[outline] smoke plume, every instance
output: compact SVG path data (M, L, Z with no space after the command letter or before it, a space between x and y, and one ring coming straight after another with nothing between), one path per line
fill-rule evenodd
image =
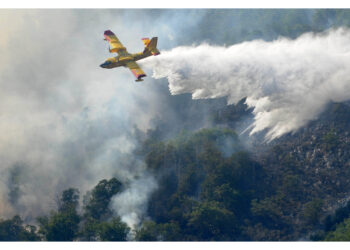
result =
M141 51L145 48L140 38L156 36L162 37L159 45L173 47L181 34L176 30L180 29L185 32L198 22L204 13L192 10L178 12L170 10L57 10L53 9L37 10L10 10L2 9L0 13L0 28L2 32L0 39L0 176L0 218L9 218L18 213L27 222L34 223L37 216L41 216L56 208L55 197L68 187L78 188L82 197L101 180L116 177L123 182L125 188L110 204L112 209L130 226L137 224L142 217L145 210L150 192L156 188L156 181L150 175L141 159L136 159L134 152L139 143L139 135L152 128L152 120L167 108L166 98L168 94L149 78L142 84L135 84L132 74L125 68L106 70L97 66L113 55L108 52L108 45L103 39L103 32L108 29L112 29L131 53Z
M227 96L228 104L236 103L246 96L246 104L253 109L254 121L250 128L250 135L262 131L267 131L265 136L267 140L272 140L281 136L286 133L295 131L317 117L329 101L340 102L350 99L350 33L348 29L341 28L317 34L311 33L306 33L294 40L282 38L269 42L258 40L245 42L228 47L203 44L196 46L177 47L168 51L162 51L161 55L144 60L142 66L151 68L155 79L166 77L169 83L169 89L172 95L191 93L193 99L215 98Z

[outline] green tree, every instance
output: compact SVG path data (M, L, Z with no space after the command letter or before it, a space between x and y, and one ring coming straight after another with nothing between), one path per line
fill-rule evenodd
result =
M315 199L305 204L304 213L304 217L307 223L309 223L312 225L314 225L318 223L322 212L323 201L320 199Z
M281 229L285 227L287 223L286 222L284 218L285 217L281 208L282 202L282 197L274 196L273 197L269 197L259 201L257 199L253 199L252 201L251 208L252 215L255 217L255 221L260 223L266 227L270 229Z
M80 240L85 241L94 241L98 240L98 234L97 234L100 222L100 221L90 217L86 217L88 218L84 218L82 226L78 234Z
M31 225L23 225L23 222L20 216L16 215L11 219L5 220L1 220L0 218L0 241L39 241L40 237L36 234L36 227Z
M113 214L109 208L110 199L121 190L122 183L115 178L113 178L109 180L101 180L94 188L91 193L90 193L85 197L84 216L85 218L89 217L93 218L97 220L104 219L109 217Z
M179 224L176 222L172 221L172 222L161 224L159 226L160 235L161 235L160 239L163 241L180 241L184 240L183 234Z
M114 218L110 221L106 222L102 222L98 225L97 230L98 240L105 241L125 241L127 240L127 236L130 231L130 229L125 223L121 221L120 217L115 217L117 218Z
M135 240L140 241L179 241L184 240L183 236L181 232L181 229L178 223L173 221L168 223L158 224L157 223L153 221L148 220L143 222L142 226L138 229L135 230Z
M156 241L158 240L160 235L159 234L158 230L157 223L153 221L145 221L141 224L143 225L138 229L135 230L135 240L140 241Z
M51 212L50 216L46 216L38 217L37 220L40 226L39 233L43 236L45 240L52 241L72 241L77 235L79 227L80 217L77 212L78 201L79 197L79 193L77 189L71 189L64 190L59 200L59 207L57 212L53 211Z
M75 209L78 207L79 203L79 190L73 188L69 188L69 189L63 191L62 194L61 198L60 198L58 203L59 209L59 211L63 211L71 209Z
M237 231L236 218L234 214L230 211L226 209L219 207L219 203L215 202L204 202L197 206L190 215L188 226L188 233L193 236L193 240L232 240L234 235Z
M325 241L350 241L350 218L348 218L342 223L338 224L335 231L332 231L327 234L325 238Z
M91 241L99 240L106 241L121 241L126 240L126 236L130 229L125 223L121 222L119 217L110 219L114 215L109 207L111 199L114 195L121 191L122 183L114 177L109 180L101 180L84 198L84 202L82 222L81 228L79 232L79 239Z

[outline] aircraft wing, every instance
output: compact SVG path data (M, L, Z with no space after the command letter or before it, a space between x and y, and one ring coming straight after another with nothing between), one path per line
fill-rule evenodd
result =
M146 75L145 73L135 61L130 61L126 63L126 67L128 67L137 79L136 81L142 81L142 77L145 77Z
M109 30L106 30L104 33L105 40L109 42L110 47L109 51L112 53L117 53L120 55L124 54L122 53L127 51L126 50L126 49L113 32Z

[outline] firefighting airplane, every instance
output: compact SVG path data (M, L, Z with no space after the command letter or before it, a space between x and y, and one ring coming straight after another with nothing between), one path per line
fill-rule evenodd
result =
M128 67L135 76L137 82L144 80L141 78L146 76L145 73L135 61L148 57L152 55L159 55L160 53L156 47L157 45L157 37L153 37L151 40L147 38L142 39L145 45L145 48L143 52L132 54L128 53L126 49L112 31L106 30L104 33L105 40L109 43L110 46L109 51L112 53L118 53L118 56L109 58L102 64L99 66L103 68L109 68L107 69L123 66Z

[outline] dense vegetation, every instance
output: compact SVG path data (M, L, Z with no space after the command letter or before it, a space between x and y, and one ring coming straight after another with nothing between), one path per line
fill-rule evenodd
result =
M115 178L100 181L91 191L84 195L82 209L79 210L79 190L71 188L63 191L57 202L57 209L48 215L37 218L36 226L24 225L19 216L0 222L0 240L6 240L89 241L93 240L122 241L132 239L139 241L191 241L276 240L293 240L302 239L323 240L349 240L350 203L343 207L337 200L346 197L350 183L345 180L350 176L345 164L350 159L347 142L350 138L346 133L350 126L345 123L350 113L350 107L345 104L332 104L318 121L294 135L289 135L262 149L256 148L255 152L247 152L235 133L230 127L205 129L194 132L183 131L177 136L168 140L159 139L159 133L151 131L138 149L137 154L144 157L147 167L158 180L158 188L151 195L148 205L148 217L133 231L111 211L109 205L112 197L123 189L123 184ZM236 115L218 111L223 120L236 120ZM320 157L309 153L320 151ZM335 158L335 154L343 155L342 159ZM325 155L328 162L323 162Z
M125 223L121 222L120 217L114 217L111 210L108 207L111 197L121 191L121 183L115 178L108 180L102 180L95 186L93 190L86 195L82 214L78 213L77 209L79 205L79 190L71 188L63 191L57 203L58 207L57 211L53 211L47 216L38 217L37 222L39 227L38 231L35 226L29 225L24 226L19 216L16 216L10 220L0 221L0 240L11 241L33 241L37 240L54 241L64 241L81 240L88 241L92 240L105 241L125 241L130 230Z
M341 208L348 194L350 172L347 166L350 158L349 134L350 107L346 104L331 104L319 119L293 135L288 135L267 145L259 142L249 152L242 150L243 146L231 129L205 129L193 134L182 133L176 138L165 143L156 139L149 139L145 144L147 165L156 171L160 186L149 201L149 214L153 220L145 222L139 233L141 234L139 239L188 240L286 240L309 239L322 239L314 236L315 232L334 230L336 224L349 217L348 208ZM228 112L226 107L213 114L217 122L228 127L235 126L238 113L243 113L239 103ZM231 221L229 226L222 223L221 219ZM329 226L325 229L325 223Z

